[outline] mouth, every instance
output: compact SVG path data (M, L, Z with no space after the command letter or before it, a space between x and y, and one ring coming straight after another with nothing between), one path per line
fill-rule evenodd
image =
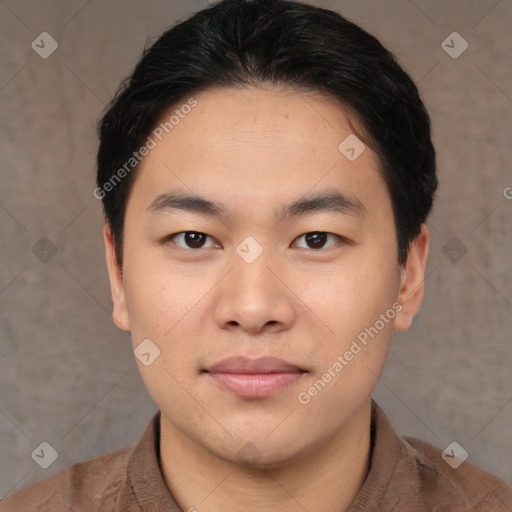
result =
M278 358L266 357L255 359L249 359L241 357L233 357L221 361L202 371L213 383L221 388L242 398L250 399L267 397L297 382L308 371Z

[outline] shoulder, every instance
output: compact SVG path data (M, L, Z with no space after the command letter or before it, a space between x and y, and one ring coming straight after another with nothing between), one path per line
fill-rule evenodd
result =
M455 462L451 465L443 459L441 450L427 442L407 437L402 439L413 457L415 458L422 491L426 499L438 504L441 497L445 500L447 505L453 503L460 503L460 511L485 512L492 510L494 512L509 512L512 508L512 486L495 476L487 472L466 460L459 465L460 459L456 460L457 454L453 451L448 452L447 460L451 459ZM459 509L446 508L446 510L459 510Z
M68 510L92 511L97 512L100 507L108 507L113 510L116 498L126 473L127 460L134 447L126 447L116 451L74 464L65 469L26 487L10 495L0 502L0 512L13 512L17 511L32 512L49 511L58 512Z

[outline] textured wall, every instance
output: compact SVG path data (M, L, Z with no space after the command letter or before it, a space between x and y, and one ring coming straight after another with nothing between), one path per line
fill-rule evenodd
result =
M111 323L109 290L101 235L102 219L100 204L93 196L96 141L95 124L105 103L111 98L120 80L131 71L147 40L160 34L166 27L207 5L201 1L81 0L5 0L0 3L0 82L1 140L0 231L0 498L74 463L135 443L156 407L145 390L134 360L129 336ZM396 333L388 364L374 395L400 433L425 439L443 448L456 439L469 453L469 460L511 482L512 414L511 348L512 306L512 198L511 129L512 109L512 1L411 0L340 1L314 2L336 10L370 31L392 50L417 83L432 117L439 164L440 190L430 225L432 238L424 307L408 333ZM50 442L60 456L48 469L39 468L30 455L42 441ZM59 46L48 58L42 58L55 44L41 32L49 32ZM465 47L453 32L458 32L470 46L457 58L452 58Z

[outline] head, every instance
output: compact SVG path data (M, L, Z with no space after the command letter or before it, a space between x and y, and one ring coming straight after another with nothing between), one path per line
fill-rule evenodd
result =
M100 123L96 197L102 199L105 215L104 232L116 325L131 332L134 349L147 338L161 353L148 367L137 361L145 384L169 425L222 458L233 460L248 440L259 449L261 465L276 465L304 454L345 427L371 395L384 364L393 330L406 330L421 305L429 236L425 224L437 185L429 117L412 80L377 39L336 13L296 2L273 0L226 0L201 11L163 34L143 55L131 76L123 83ZM212 381L209 368L229 356L281 358L302 371L297 381L265 396L241 396ZM295 412L280 425L291 408Z

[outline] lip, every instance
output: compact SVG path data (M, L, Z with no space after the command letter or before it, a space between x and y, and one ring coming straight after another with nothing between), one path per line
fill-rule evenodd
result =
M302 369L297 366L275 357L262 357L255 359L251 359L244 357L229 357L205 369L208 373L237 373L252 374L275 373L290 373L305 372L306 370Z
M232 357L223 360L203 371L213 382L222 388L233 393L242 398L261 398L269 396L299 380L307 371L285 361L274 357L264 357L256 359L249 359L242 357Z

